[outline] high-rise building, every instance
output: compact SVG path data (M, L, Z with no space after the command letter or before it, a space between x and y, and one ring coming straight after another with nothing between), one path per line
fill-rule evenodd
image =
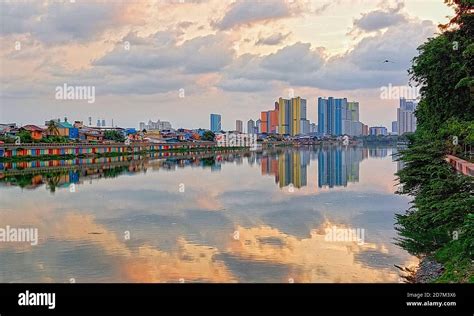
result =
M363 134L363 125L359 120L359 102L348 102L346 98L338 98L328 97L327 99L319 97L318 100L318 132L325 135L329 135L338 136L342 135L359 136Z
M374 127L370 127L369 132L370 135L373 136L386 135L388 134L387 129L386 127L380 126L376 126Z
M236 120L236 131L240 133L243 133L243 122L240 120Z
M302 121L306 121L306 100L299 97L296 97L291 99L291 113L290 130L290 135L294 136L299 134L303 134L301 123Z
M102 119L102 125L100 126L105 127L106 125L106 120L104 119Z
M266 111L262 111L260 116L261 122L262 133L271 133L273 134L278 133L279 111L279 103L275 101L275 108L272 110Z
M258 119L256 122L256 130L257 134L262 133L261 126L261 119Z
M350 102L344 103L344 101L341 107L342 117L342 134L352 136L358 136L362 135L362 123L359 122L359 102Z
M250 134L255 134L255 123L251 118L249 121L248 119L247 126L247 133Z
M279 110L278 117L279 115L278 124L278 130L279 134L285 135L286 134L290 134L290 128L291 106L291 101L287 99L284 99L280 97L279 100Z
M334 99L332 96L326 99L319 97L318 100L318 127L321 134L338 136L342 135L343 126L342 117L342 108L346 109L347 105L347 99Z
M326 99L319 97L318 100L318 127L321 134L338 136L342 135L343 126L342 117L343 112L342 109L344 108L344 113L346 116L347 99L334 99L332 96Z
M267 133L269 132L268 125L269 120L268 119L268 111L263 111L262 110L260 119L261 121L261 133Z
M222 130L221 119L221 115L217 114L210 114L210 130L215 133L218 132L220 132Z
M172 128L171 122L158 120L155 122L149 120L147 124L143 122L140 122L139 125L139 129L142 130L144 129L148 131L149 130L160 130L158 131L167 130L171 130Z
M268 126L270 134L271 133L278 133L279 113L279 103L277 102L275 102L274 106L274 110L269 111L268 116L269 122Z
M302 119L300 122L300 134L305 135L309 134L310 132L310 124L309 120L305 119Z
M287 99L279 98L278 107L278 134L285 134L293 136L304 133L301 126L302 121L306 121L306 100L300 97L296 97L289 100ZM307 125L310 123L303 122L303 123L308 131L309 129Z
M398 121L392 121L392 134L397 134L398 132Z
M368 125L364 124L362 124L362 135L364 136L368 136L369 134L369 130Z
M415 112L417 105L416 100L409 100L404 98L400 98L400 106L397 110L397 125L398 135L402 135L409 132L415 132L416 130L417 122Z

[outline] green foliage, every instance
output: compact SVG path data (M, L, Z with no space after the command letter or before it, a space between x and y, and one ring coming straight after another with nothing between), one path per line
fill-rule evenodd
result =
M211 131L205 131L203 134L202 138L201 139L205 141L214 141L215 134Z
M474 178L457 173L444 161L445 154L461 154L464 146L472 145L474 138L474 104L471 97L473 89L473 17L464 15L465 7L463 1L448 1L455 9L459 16L451 22L458 27L429 40L419 47L419 56L415 57L413 66L410 71L412 81L421 87L421 99L416 112L418 125L416 133L408 136L409 144L408 149L402 151L399 159L403 162L404 168L397 173L401 186L399 193L413 196L411 208L404 214L396 215L398 237L396 243L414 254L431 254L445 266L445 271L437 282L467 282L473 279L472 259L474 240ZM452 136L458 136L459 145L453 145Z
M474 267L472 264L472 257L467 257L463 255L466 253L466 246L469 240L471 241L470 247L472 247L472 238L466 238L459 240L452 240L437 252L435 256L436 260L444 264L445 270L443 274L439 278L437 282L441 283L450 282L465 282L474 283Z
M0 136L0 141L3 141L5 143L13 143L15 142L15 138L10 136L6 136L6 135L4 136Z
M32 143L33 141L32 137L31 136L30 132L23 130L16 135L20 137L21 144L22 143Z
M472 16L467 16L462 19L465 23L463 28L447 32L429 40L419 47L420 54L413 59L413 66L409 71L412 81L421 87L420 91L422 99L417 110L418 128L427 133L435 133L448 119L453 118L462 121L472 121L474 110L474 103L471 96L473 73L473 60L472 56L473 44L472 30L474 21Z
M117 142L124 142L125 140L125 138L121 132L115 130L111 130L109 131L105 131L104 136L105 139L107 140L111 140Z
M41 140L41 142L48 143L69 143L70 141L70 139L68 137L56 135L49 135Z

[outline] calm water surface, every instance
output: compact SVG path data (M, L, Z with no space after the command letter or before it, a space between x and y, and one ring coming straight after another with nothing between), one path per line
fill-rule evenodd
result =
M348 148L333 147L324 149L289 149L259 153L210 155L186 159L170 158L149 158L129 161L119 157L116 162L85 161L96 164L58 168L73 162L30 163L26 165L5 165L0 181L0 227L38 227L39 245L33 246L28 243L0 242L0 282L90 282L400 282L399 274L394 264L404 266L416 263L416 259L395 245L394 214L408 209L408 198L394 194L397 163L392 160L392 148ZM329 240L326 233L347 229L363 229L363 240Z

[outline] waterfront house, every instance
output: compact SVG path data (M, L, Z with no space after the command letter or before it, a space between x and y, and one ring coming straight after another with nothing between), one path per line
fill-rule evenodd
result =
M57 126L59 133L60 137L61 136L67 137L71 139L75 139L79 138L78 129L68 122L66 121L62 122L58 122Z
M44 129L41 128L35 125L26 125L22 127L21 126L20 131L26 131L30 133L32 139L35 140L41 140L43 137Z
M10 123L8 124L0 123L0 136L13 137L15 137L18 132L19 132L19 128L17 127L16 123Z
M70 139L78 139L79 137L79 130L78 126L74 126L67 121L66 117L62 123L59 119L54 119L46 121L45 120L45 125L48 126L46 133L48 135L54 135L66 137ZM51 122L54 122L55 128L49 128Z
M0 123L0 135L4 135L5 133L5 131L17 128L17 127L16 123Z
M104 134L101 130L93 128L88 127L84 127L79 130L78 135L79 133L79 139L85 141L90 142L88 141L101 142L104 140Z

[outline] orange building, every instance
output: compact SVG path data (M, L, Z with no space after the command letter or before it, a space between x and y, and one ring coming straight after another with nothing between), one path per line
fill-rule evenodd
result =
M35 140L41 140L43 136L43 129L35 125L26 125L21 128L21 129L26 131L30 133L32 139Z
M269 130L270 133L277 133L278 125L278 118L279 112L278 114L278 109L270 111L269 112L269 119L270 123Z
M278 102L275 102L275 106L274 110L264 111L261 112L261 118L260 116L261 124L261 133L277 133L278 131L279 117L279 106Z
M267 133L269 132L268 125L268 113L267 111L263 111L262 113L261 111L261 133Z

